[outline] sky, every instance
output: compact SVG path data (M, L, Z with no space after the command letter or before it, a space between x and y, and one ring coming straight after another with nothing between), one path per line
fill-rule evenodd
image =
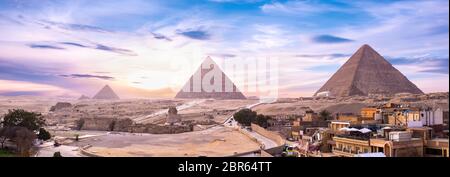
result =
M280 97L312 96L361 45L369 44L389 61L424 92L449 92L449 4L448 0L408 1L377 0L357 1L331 0L327 1L303 0L147 0L104 0L100 1L80 0L0 0L0 96L17 96L24 95L66 97L92 96L107 83L123 98L173 97L204 59L209 56L218 63L241 61L250 58L270 58L278 61L278 90ZM229 74L231 80L239 80L238 76ZM244 87L242 83L235 83L240 88Z

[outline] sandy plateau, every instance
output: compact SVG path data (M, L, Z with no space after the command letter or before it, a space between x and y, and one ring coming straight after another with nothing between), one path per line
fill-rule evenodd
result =
M260 148L260 144L233 128L224 127L223 123L239 109L257 103L257 100L210 100L206 99L194 100L172 99L141 99L119 100L87 100L51 99L39 97L0 97L0 115L6 114L9 109L22 109L42 113L46 119L50 132L62 143L70 149L74 147L85 147L89 144L89 148L85 148L85 152L95 155L104 156L229 156L234 154L257 150ZM77 120L81 118L90 118L131 119L136 124L153 124L164 125L167 117L167 111L170 106L178 107L178 115L182 116L182 121L191 123L209 121L209 125L202 129L184 133L172 134L159 134L118 132L112 131L78 130L74 129ZM51 156L53 151L59 150L51 146L46 146L38 156ZM57 108L53 111L48 111L59 102L71 103L71 107ZM80 153L69 153L70 156L84 155ZM76 135L80 136L80 141L74 141Z
M230 156L237 153L242 153L257 150L260 146L257 142L253 141L248 137L240 133L239 131L229 128L218 126L206 130L177 134L165 134L161 135L147 134L138 134L122 133L105 135L89 139L72 144L76 146L82 147L90 144L92 147L85 149L86 152L101 156L126 157L156 157L184 157L182 156L190 157L207 156L211 157Z
M201 156L229 156L240 153L258 150L261 146L260 142L233 128L225 126L224 122L240 109L259 102L256 100L223 100L201 99L196 100L182 99L138 99L105 101L89 100L54 99L38 97L0 97L0 114L5 114L10 109L22 109L42 113L48 122L47 128L64 147L55 148L51 145L42 146L41 152L37 156L52 156L55 151L67 152L66 156L134 156L138 157L147 156L161 156L165 157L182 156L196 157ZM325 109L332 113L341 112L358 112L362 107L382 104L388 102L401 102L413 105L431 105L442 104L448 107L448 93L434 93L423 95L396 95L388 97L376 97L318 98L292 98L280 99L276 102L268 104L261 104L251 108L260 114L269 115L277 119L292 115L302 115L308 110L319 111ZM134 125L141 125L150 124L165 127L168 107L176 107L183 123L195 126L190 132L171 134L157 134L116 131L81 130L75 130L76 121L82 118L97 119L131 119ZM70 107L58 108L54 111L48 111L59 102L70 103ZM74 140L78 134L79 141Z

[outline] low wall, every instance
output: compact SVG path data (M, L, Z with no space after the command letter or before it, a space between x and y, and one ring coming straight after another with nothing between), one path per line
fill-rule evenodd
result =
M285 139L280 135L276 132L269 131L265 129L264 128L252 123L251 126L252 130L269 139L275 142L279 146L281 146L285 144Z
M188 132L193 131L193 127L190 125L168 125L146 124L134 124L131 119L125 119L103 118L85 118L78 121L82 122L80 126L80 130L86 130L109 131L123 132L140 133L163 134L174 134Z
M264 144L257 139L251 135L246 131L239 128L235 128L235 130L236 130L243 134L249 138L253 141L258 143L258 144L262 145Z
M130 127L132 127L133 123L134 122L130 119L119 119L115 121L113 129L114 131L123 132L128 132L130 131Z
M245 157L243 156L252 157L247 155L254 154L260 154L261 152L261 150L254 150L252 151L245 152L241 153L235 154L228 156L224 156L227 157ZM258 157L260 156L256 156L254 157Z
M79 150L80 154L81 154L88 157L104 157L99 155L86 151L88 150L85 150L89 148L84 149L86 148L80 148Z
M264 150L261 150L261 156L259 157L275 157L273 155Z
M142 133L161 134L175 134L193 131L193 127L186 125L167 125L163 126L154 124L137 124L130 127L130 128L129 132L134 133Z
M283 152L285 145L282 145L268 149L264 150L265 152L273 156L279 154L281 154Z
M83 118L81 121L83 122L80 128L82 130L90 130L107 131L111 131L114 125L113 125L116 120L112 118Z
M232 155L227 157L241 157L245 156L252 157L247 155L256 154L260 154L254 157L275 157L277 155L282 153L284 148L284 145L280 146L278 146L273 148L264 150L260 149L261 150L255 150L241 153Z

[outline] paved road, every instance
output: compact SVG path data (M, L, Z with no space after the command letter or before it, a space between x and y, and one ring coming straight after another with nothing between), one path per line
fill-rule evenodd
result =
M224 125L230 127L237 127L238 125L236 121L234 119L233 115L224 121ZM247 109L250 109L258 105L259 105L263 103L259 102L251 105L246 106ZM231 120L231 124L230 126L230 122Z
M82 157L78 150L78 147L72 146L60 145L62 146L54 147L53 145L51 146L41 148L36 156L37 157L53 157L54 153L56 152L60 152L63 157Z
M268 149L273 148L278 146L278 144L270 139L267 138L254 131L249 131L245 129L242 129L245 131L253 137L257 139L259 142L263 144L263 149Z
M168 112L168 109L165 109L158 111L149 115L144 116L135 118L133 120L137 123L141 123L145 121L150 118L160 115L165 114ZM195 100L190 102L189 102L176 107L178 111L179 111L192 107L201 103L207 100Z
M61 145L57 147L54 146L54 141L50 141L38 146L39 149L37 154L34 156L39 157L53 157L54 153L56 152L60 152L63 157L84 157L84 155L80 154L79 151L79 147L75 146ZM80 141L84 139L89 139L95 137L102 136L110 134L110 132L87 131L86 131L81 131L85 133L90 133L92 134L83 135L79 137Z
M262 143L264 149L268 149L279 146L277 144L277 143L268 138L265 137L256 132L252 131L248 131L247 129L240 129L244 131L245 131L250 135L258 140L258 142ZM233 116L229 117L224 123L225 126L230 127L241 128L237 125L239 124L235 121ZM261 104L264 104L261 102L247 106L246 108L250 109Z

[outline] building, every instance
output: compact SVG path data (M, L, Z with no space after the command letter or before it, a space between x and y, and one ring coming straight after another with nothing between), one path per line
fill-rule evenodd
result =
M448 109L440 105L432 107L411 107L410 105L389 103L378 107L370 107L362 108L360 115L341 113L336 113L336 119L329 122L328 130L324 130L320 131L309 128L304 132L300 131L298 134L303 150L299 152L303 156L314 156L313 154L327 153L327 149L336 156L347 157L364 156L374 154L385 157L449 157L448 122ZM301 126L304 123L301 121L293 124ZM309 118L313 119L313 113Z
M421 111L420 112L420 116L422 124L426 126L439 125L445 124L444 123L444 116L445 112L444 109L443 109L439 107L434 107L436 108L428 108ZM448 120L448 110L447 112L447 122ZM448 126L448 123L447 124Z
M348 121L342 121L336 120L338 121L331 121L329 127L332 132L341 132L340 128L341 129L342 128L346 128L350 127L350 122Z
M358 115L356 115L352 113L340 113L336 114L336 119L340 121L346 121L350 122L351 125L369 124L371 123L372 124L380 123L382 122L374 119L375 114L373 117L365 117Z
M354 133L339 135L334 136L333 138L335 145L332 152L338 156L347 157L353 157L358 155L358 154L377 153L381 152L385 154L386 157L422 157L424 154L424 144L422 138L412 138L411 132L405 131L395 131L387 133L388 137L376 137L371 135L371 133Z
M293 124L295 125L291 127L291 137L292 139L297 141L297 140L301 139L301 133L300 126L295 124Z
M410 113L407 108L398 108L391 110L387 111L388 115L387 116L387 124L394 125L403 126L407 126L407 123L410 121L414 121L414 117L416 117L420 114L417 112L412 112ZM416 114L418 115L415 115Z
M448 129L449 121L449 111L447 110L448 111L444 111L443 114L443 121L444 125L447 125L447 129Z
M360 116L355 115L351 113L340 113L336 114L336 119L340 121L343 121L350 122L350 124L361 124L362 120Z
M363 119L372 120L377 120L376 116L380 114L379 113L380 111L376 108L370 107L366 107L368 108L362 108L361 111L361 116Z
M434 130L432 128L428 127L423 127L419 128L410 128L406 130L410 132L411 132L413 138L417 138L422 140L424 145L423 150L424 148L424 156L435 157L449 157L449 141L448 137L446 138L436 138L433 134Z
M316 97L327 97L331 96L329 91L322 91L324 92L320 92L316 94Z
M421 108L417 107L410 107L409 105L405 105L390 103L388 103L378 108L379 109L374 114L375 119L381 119L383 123L394 125L409 127L433 126L438 125L444 125L446 120L448 121L448 108L444 105L437 104L436 106L432 107ZM368 110L361 110L362 114L369 116L372 112Z
M304 116L301 117L296 115L294 120L289 123L291 123L291 127L290 134L292 139L296 140L300 139L303 131L304 132L308 130L305 129L312 128L324 128L328 127L328 121L321 119L319 115L313 111L311 110L306 110Z
M419 127L423 126L422 119L425 115L422 111L422 109L415 107L410 107L407 105L403 105L388 103L380 108L381 118L382 122L388 124L397 126L414 127ZM376 112L375 114L378 120L378 116Z
M433 139L425 141L424 148L424 156L431 157L449 157L449 139L441 138L436 138L434 139Z
M423 155L423 141L417 138L403 139L400 141L390 139L382 138L373 138L375 139L370 139L370 144L372 153L373 152L383 152L386 156L387 157L422 157ZM396 132L391 132L394 133L398 133Z
M307 122L318 121L319 119L319 118L318 114L311 110L309 110L305 112L305 116L302 119L302 121L309 121Z
M308 157L317 156L319 151L321 153L319 154L326 153L331 153L332 145L331 147L328 143L331 139L330 133L329 132L327 128L322 128L318 127L314 128L307 128L305 132L301 132L301 137L298 142L300 143L297 147L300 156Z
M334 136L333 139L335 143L335 145L332 150L333 153L339 156L348 157L352 157L358 154L363 153L369 153L371 152L371 148L370 144L369 139L365 138L360 138L347 136L337 135L339 136Z

